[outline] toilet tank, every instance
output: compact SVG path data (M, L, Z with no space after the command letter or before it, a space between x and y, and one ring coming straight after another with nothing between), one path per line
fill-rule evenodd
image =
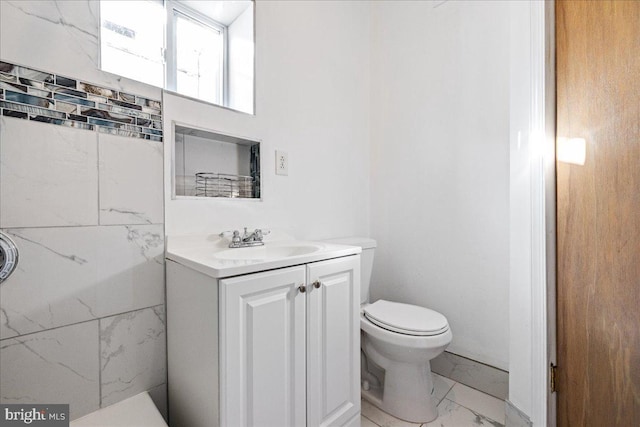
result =
M349 238L328 239L327 242L361 247L362 251L361 256L361 278L360 301L361 304L369 301L370 283L373 265L374 251L377 245L376 241L370 238L354 237L347 237Z

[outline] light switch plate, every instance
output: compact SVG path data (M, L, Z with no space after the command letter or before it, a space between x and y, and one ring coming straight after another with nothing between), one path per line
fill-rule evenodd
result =
M287 176L288 174L288 156L287 152L278 150L276 150L276 174L278 175L282 175Z

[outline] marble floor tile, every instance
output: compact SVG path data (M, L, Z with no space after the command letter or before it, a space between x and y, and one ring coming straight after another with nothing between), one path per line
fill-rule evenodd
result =
M505 425L509 425L511 427L532 427L532 423L528 416L516 407L511 402L507 400L505 403L506 412L505 417Z
M377 425L381 427L415 427L420 426L420 424L412 423L396 418L391 415L386 413L365 400L362 400L362 415L368 419L372 421Z
M505 403L501 400L460 383L456 383L445 397L445 400L450 400L471 410L475 411L503 424L505 423Z
M359 427L377 427L379 426L367 418L363 416L361 416L361 426Z
M442 400L456 383L456 382L450 379L434 373L433 372L434 394L436 401L436 405L440 403Z
M423 424L422 427L476 427L480 426L497 427L505 427L503 424L488 417L479 412L469 409L445 398L438 406L439 417L435 420L429 423Z
M434 373L435 398L439 400L438 409L439 418L429 423L422 424L421 427L451 427L504 426L505 420L504 401L461 384ZM421 425L403 421L388 414L363 399L362 404L362 415L361 422L363 427L407 427Z

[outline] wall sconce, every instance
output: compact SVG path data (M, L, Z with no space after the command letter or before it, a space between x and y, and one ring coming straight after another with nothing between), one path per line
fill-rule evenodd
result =
M586 158L586 140L583 138L575 138L557 137L557 144L556 154L558 162L561 162L579 165L584 165Z

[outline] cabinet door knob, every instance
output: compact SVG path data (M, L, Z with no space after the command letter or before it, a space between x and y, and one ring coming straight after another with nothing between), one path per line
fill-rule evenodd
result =
M301 293L305 293L306 291L306 286L303 284L298 287L299 292Z
M313 282L313 286L317 289L321 287L321 282L319 280L315 280L317 281Z

